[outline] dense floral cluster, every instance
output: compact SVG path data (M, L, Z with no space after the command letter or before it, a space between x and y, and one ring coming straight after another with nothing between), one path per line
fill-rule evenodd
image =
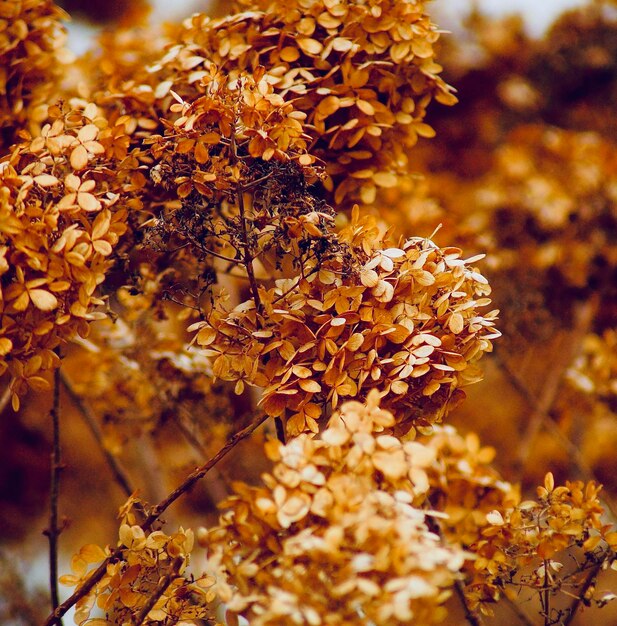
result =
M558 593L575 593L585 577L580 575L592 567L606 567L614 563L616 558L617 536L611 525L604 525L601 518L603 509L598 497L599 487L592 482L585 484L579 480L556 488L552 473L548 473L542 486L537 488L537 500L524 501L504 512L495 510L485 516L490 525L483 529L482 538L471 547L478 557L474 564L477 579L484 578L487 584L484 589L496 591L510 585L529 588L541 593L542 609L551 620L555 618L550 609L550 598ZM573 572L565 568L564 556L575 547L583 548L584 561ZM589 589L589 602L595 589Z
M501 591L494 580L488 579L485 567L477 567L474 555L484 530L490 525L486 515L494 511L507 512L520 503L519 488L503 479L492 465L495 455L495 449L481 446L478 438L474 433L463 437L451 426L435 426L432 434L418 440L435 452L435 460L428 470L430 487L429 500L432 507L446 515L439 520L440 531L446 540L455 545L459 545L470 553L464 567L465 581L465 594L471 608L481 607L483 611L487 610L486 603L498 599Z
M76 624L85 622L99 626L137 623L147 625L173 624L186 620L208 619L211 615L208 606L215 596L209 589L215 580L208 575L194 580L187 571L194 540L192 531L180 528L169 536L159 529L147 533L138 525L130 522L134 515L131 510L136 501L130 500L123 510L125 514L119 532L118 548L114 562L107 565L106 574L90 593L80 600L76 607L75 618ZM95 544L85 545L71 560L73 574L61 576L61 583L72 586L80 584L92 573L91 566L107 559L111 553L109 548L103 549ZM96 612L98 608L104 612L105 618L90 618L92 612Z
M479 378L474 361L491 348L491 339L499 335L492 329L495 312L480 316L478 309L489 304L487 281L464 262L458 249L441 249L428 239L411 239L400 248L380 248L377 241L373 250L355 250L354 266L346 267L337 258L322 264L304 264L304 275L280 281L272 288L259 290L263 313L249 301L230 311L217 306L204 322L195 324L196 340L213 360L213 373L225 380L238 380L265 388L262 400L264 410L272 416L286 415L288 434L318 430L317 420L329 402L335 408L341 398L363 398L370 389L378 389L386 406L394 411L399 422L422 428L439 419L453 396L461 393L459 388Z
M4 0L0 8L0 148L8 147L15 138L15 132L25 126L32 130L39 128L46 118L51 94L58 91L56 82L60 79L63 61L67 61L69 56L64 48L65 32L60 20L68 17L52 0Z
M193 264L193 275L206 276L214 271L223 274L238 270L250 279L255 299L255 278L270 278L288 266L300 267L307 256L317 256L327 251L331 209L311 191L310 187L322 176L320 170L312 166L314 159L306 152L307 142L303 124L306 116L273 92L263 68L230 84L213 66L209 75L201 78L207 92L191 104L180 102L172 105L172 109L183 114L173 123L169 123L165 136L155 135L148 139L156 163L150 174L155 182L172 191L179 201L171 202L150 231L158 238L160 248L173 252L167 255L167 271L176 266ZM184 280L180 269L175 276L178 283Z
M273 440L267 444L267 454L275 464L271 474L264 475L264 487L239 486L237 495L227 501L230 510L221 517L221 525L202 538L208 548L210 565L217 578L214 588L231 612L245 615L252 624L379 624L436 623L444 617L443 603L466 555L462 550L446 546L428 526L428 514L413 505L424 498L429 487L427 468L434 458L434 451L414 441L405 443L382 431L395 425L394 415L378 407L378 393L371 393L365 405L355 402L344 403L320 436L300 435L285 445Z
M88 105L85 109L66 113L54 108L50 121L43 128L40 136L14 146L0 173L2 185L1 227L2 241L2 371L11 370L14 408L18 407L18 398L28 387L39 390L49 388L41 373L58 363L53 350L76 334L87 335L87 322L103 316L93 308L103 303L97 291L113 261L110 257L126 227L127 209L140 207L139 199L128 197L144 183L138 160L120 149L115 140L124 130L123 125L110 128L98 114L96 106Z
M383 0L369 4L338 0L321 0L317 2L239 2L238 9L244 11L216 20L199 13L187 20L176 44L152 68L161 77L157 94L162 97L172 88L184 99L192 102L202 91L200 80L209 73L208 65L214 62L230 81L261 66L268 68L268 80L275 92L307 115L305 129L312 141L311 152L324 161L329 178L326 183L336 203L361 198L366 204L374 200L376 188L394 186L397 180L393 172L402 169L406 162L406 149L414 144L419 136L433 136L433 130L423 122L427 106L433 97L444 103L453 103L455 99L439 75L441 68L435 61L433 46L439 34L424 11L424 3L416 0L397 1Z

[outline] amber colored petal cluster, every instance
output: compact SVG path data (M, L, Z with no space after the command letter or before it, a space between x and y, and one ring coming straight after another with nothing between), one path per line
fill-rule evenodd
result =
M194 542L193 531L180 528L170 536L159 529L146 533L139 526L125 522L119 527L119 555L107 567L106 574L90 593L77 604L75 614L76 623L87 621L98 626L131 623L138 619L143 624L150 626L173 623L181 621L207 619L212 614L208 606L215 595L209 589L215 581L211 576L204 576L194 579L187 571ZM72 586L80 584L91 574L91 566L109 557L110 549L103 549L94 544L88 544L72 557L71 564L72 574L62 576L60 580L65 585ZM89 619L91 612L101 610L105 617ZM156 599L148 605L150 596Z
M50 0L3 0L0 9L0 147L8 147L15 138L15 132L23 127L36 130L46 118L51 95L57 92L62 69L62 62L68 59L67 51L63 49L66 34L60 20L69 18L64 11Z
M373 201L377 188L395 186L397 179L393 172L405 167L408 150L420 136L431 137L435 133L424 121L427 105L434 98L449 105L455 101L450 89L439 76L441 68L435 61L433 45L440 36L424 10L424 1L393 2L385 0L367 4L341 0L311 2L263 2L239 3L239 9L249 9L217 20L200 13L187 20L176 44L150 69L158 73L160 81L156 93L164 102L171 88L188 102L204 91L199 83L214 62L230 81L261 66L268 68L268 80L275 92L306 115L306 130L312 141L311 153L324 161L329 178L326 184L336 204L361 199L365 204Z
M237 486L237 494L226 502L230 510L222 515L220 524L201 539L208 548L210 566L217 579L214 589L226 604L229 613L245 615L253 625L346 623L431 624L440 621L445 615L442 605L466 555L461 549L446 547L437 535L429 529L427 514L413 505L424 498L428 489L427 468L434 459L434 451L414 441L404 443L383 431L396 423L392 414L378 407L378 393L371 393L365 405L355 401L343 404L320 436L300 435L285 445L273 440L266 445L268 457L275 463L271 474L264 475L262 487Z
M575 590L580 583L580 572L594 566L606 568L616 560L617 535L611 525L605 525L601 518L604 511L598 496L601 487L591 482L586 484L581 481L568 482L563 486L556 486L552 474L547 473L543 486L537 488L537 500L526 500L505 511L495 510L485 515L489 525L482 530L482 537L470 548L478 557L474 563L476 592L471 594L474 604L482 599L482 593L497 599L501 590L507 585L520 585L548 593L568 592L569 588ZM584 548L584 562L572 576L564 567L564 555L576 547Z
M67 114L54 107L49 123L44 125L40 136L15 145L0 172L0 209L1 261L0 270L2 291L0 301L2 325L0 369L11 373L14 408L19 405L18 397L28 389L41 390L50 388L42 373L59 363L54 351L59 345L77 334L87 335L87 321L103 317L95 308L103 303L97 290L113 262L112 253L125 229L128 209L142 206L134 194L144 179L138 170L139 160L124 152L122 160L110 149L110 137L121 132L123 126L110 128L92 104Z
M305 275L280 281L273 288L259 291L265 312L261 314L250 301L230 311L218 308L203 322L195 324L196 341L213 361L213 374L225 380L240 380L265 388L261 402L268 415L286 415L288 432L293 435L306 430L317 431L317 419L328 402L335 408L341 398L364 398L369 390L377 389L384 398L383 405L393 410L399 422L423 428L438 419L463 386L481 377L474 362L491 348L491 340L499 335L493 328L494 312L481 315L479 309L489 304L487 281L462 259L459 249L441 249L428 239L410 239L400 248L375 249L368 254L358 249L355 264L347 268L338 260L304 268Z

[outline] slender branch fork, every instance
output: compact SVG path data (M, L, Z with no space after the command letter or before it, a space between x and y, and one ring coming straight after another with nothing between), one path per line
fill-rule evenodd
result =
M269 416L262 414L257 417L247 426L234 434L222 448L208 461L196 469L173 491L163 500L151 509L141 526L144 531L150 530L153 524L171 504L188 491L201 479L241 441L251 435ZM122 549L117 547L111 553L72 595L61 604L56 607L46 620L44 626L51 626L58 623L64 614L82 598L86 596L106 574L108 564L116 561L121 557Z
M569 626L572 622L576 615L578 610L583 602L587 593L595 584L602 570L603 565L603 561L594 566L582 586L578 591L577 596L567 610L567 615L563 622L563 626Z
M49 549L49 583L52 611L56 611L59 605L58 582L58 538L63 529L58 524L58 506L60 473L63 468L61 456L60 431L60 367L54 371L54 380L52 405L50 413L52 421L53 437L50 473L50 501L49 526L43 533L48 537ZM62 622L61 616L57 616L51 623L61 626Z
M97 443L117 483L127 497L135 491L126 473L112 453L108 450L104 444L102 431L92 410L88 404L79 396L72 383L64 373L60 372L60 380L71 400L77 408Z
M179 570L182 565L183 561L182 557L177 557L172 564L171 571L161 579L154 592L149 598L147 602L136 617L133 622L137 626L141 626L156 603L173 581L178 575Z

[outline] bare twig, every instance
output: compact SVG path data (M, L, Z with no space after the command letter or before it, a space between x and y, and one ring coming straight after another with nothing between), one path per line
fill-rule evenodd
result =
M572 334L568 336L569 344L560 351L560 358L549 369L540 395L534 405L534 409L521 441L519 458L517 463L519 472L523 470L530 456L534 441L542 426L550 421L549 415L557 397L565 372L569 367L592 323L597 306L596 299L590 299L580 306L576 314L575 327Z
M262 305L253 266L253 258L250 247L244 198L244 194L247 189L244 185L238 184L236 188L242 241L242 262L245 267L249 281L250 290L256 307L257 313L262 314ZM239 158L235 134L232 134L231 141L232 154L237 162Z
M60 433L60 367L54 371L54 380L52 406L50 412L52 423L53 437L50 474L50 501L49 526L43 533L48 537L49 549L49 583L52 611L56 610L59 604L58 583L58 538L62 531L58 521L58 505L60 473L63 468L61 456ZM57 617L52 623L61 626L62 622L61 617Z
M543 560L544 572L543 590L540 597L543 610L544 620L545 626L550 626L552 623L550 615L551 613L551 584L549 572L549 561L545 559Z
M504 593L502 596L504 600L520 620L524 626L534 626L533 622L526 613L522 610L520 606Z
M466 620L473 626L482 626L482 622L480 616L470 608L465 595L463 582L461 580L457 580L454 585L455 591L461 602Z
M218 451L216 455L189 475L180 485L163 500L158 504L152 508L150 513L141 525L142 529L146 531L150 529L152 525L169 506L190 489L199 481L223 458L241 441L253 433L268 417L265 413L256 418L247 426L243 429L235 433L225 445Z
M112 453L105 447L103 434L96 417L92 409L76 391L71 382L64 372L60 372L60 379L69 397L75 406L79 411L83 419L97 443L117 483L127 497L135 492L126 473Z
M239 185L237 189L238 203L243 243L243 263L246 269L252 296L256 307L257 312L261 314L262 310L262 305L253 266L253 258L251 255L246 221L244 199L244 188Z
M178 577L178 572L184 560L180 557L178 557L172 562L171 571L166 576L162 577L153 593L149 597L147 602L134 619L133 622L135 626L141 626L147 618L149 613L166 590L175 578Z
M204 488L212 504L215 505L224 499L228 494L227 484L224 478L217 468L211 468L209 475L209 480L204 480ZM176 415L174 422L183 436L191 447L199 454L201 459L205 459L209 456L205 447L198 437L185 425L180 417Z
M563 626L569 626L573 620L588 591L596 582L598 577L601 572L604 561L602 561L595 565L588 575L578 593L577 596L567 610L567 617L562 621Z
M267 419L268 415L262 414L256 418L247 426L234 434L222 448L208 461L193 472L172 492L162 501L154 507L141 525L143 531L148 531L163 512L181 496L189 490L200 480L241 441L249 436ZM57 607L48 617L44 626L51 626L82 598L86 596L106 574L108 565L116 561L121 557L122 549L116 548L69 598Z
M0 397L0 414L2 413L8 404L11 398L11 390L9 385L7 384L6 388L5 389Z

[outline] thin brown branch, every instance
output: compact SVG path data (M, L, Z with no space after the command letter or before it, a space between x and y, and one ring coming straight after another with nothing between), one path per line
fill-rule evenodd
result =
M64 372L60 372L60 379L69 397L79 412L90 431L106 461L117 483L127 497L131 495L135 491L126 473L112 453L105 447L103 434L96 417L92 409L76 391L72 383Z
M7 384L6 388L5 389L0 397L0 414L2 413L8 404L11 398L11 390L9 385Z
M190 474L182 483L163 500L153 508L141 526L144 531L149 530L152 525L169 506L190 489L199 481L223 458L241 441L253 433L268 417L265 413L256 418L247 426L243 429L235 433L223 447L210 460Z
M141 526L144 531L148 531L163 512L182 495L188 491L200 480L241 441L249 436L267 419L267 415L263 414L256 418L247 426L234 434L222 448L208 461L193 472L171 493L162 501L153 508ZM83 597L87 596L90 592L105 575L109 564L118 560L122 552L122 548L116 548L69 598L57 607L48 617L44 626L51 626L57 623L60 618Z
M177 557L172 563L171 570L166 576L162 577L153 593L149 597L147 602L134 619L133 622L135 626L141 626L147 618L148 615L159 599L165 592L174 579L178 576L178 572L183 563L183 559L181 557Z
M543 608L544 622L545 626L549 626L552 622L550 617L551 611L551 585L549 573L549 562L545 558L543 562L544 570L544 577L543 590L541 594L541 603Z
M243 263L246 269L247 274L252 295L258 313L261 314L262 310L262 304L260 298L257 282L254 272L253 263L253 258L250 249L246 220L244 200L244 188L239 185L237 189L237 193L242 239L244 244L242 253L243 255Z
M597 565L595 565L586 578L576 597L566 611L567 611L567 617L562 621L563 626L569 626L575 617L577 612L584 600L587 593L595 584L599 575L601 572L604 561L600 561Z
M59 604L58 583L58 538L62 531L58 521L58 506L60 474L63 468L61 454L60 431L60 367L54 371L54 379L52 405L50 412L53 434L50 474L50 499L49 526L43 533L48 537L49 549L49 583L52 611L56 610ZM61 617L57 617L52 623L61 626L62 622Z
M520 452L517 465L519 472L523 470L530 456L536 436L544 425L550 421L550 412L554 405L565 374L580 346L592 323L597 306L596 299L590 299L581 305L576 312L575 326L572 333L568 336L569 343L560 350L560 357L549 369L540 394L535 405L526 429L522 437L519 448Z
M204 488L211 502L214 506L225 498L228 494L224 478L220 473L217 468L211 468L209 475L209 480L204 481ZM206 448L196 435L185 425L180 417L176 415L174 421L180 432L190 446L199 454L201 459L207 458L208 454Z
M256 307L257 313L261 314L263 310L253 266L253 258L250 247L244 198L245 186L238 184L236 188L236 192L240 221L242 244L242 262L245 267L249 281L250 290ZM232 154L237 162L239 158L235 134L232 134L231 141Z
M520 620L524 626L534 626L532 621L527 614L523 611L521 607L504 593L502 597L507 604Z
M463 608L464 614L467 622L473 626L482 626L482 622L480 616L470 608L464 590L464 585L461 580L457 580L454 585L455 591L460 601Z

